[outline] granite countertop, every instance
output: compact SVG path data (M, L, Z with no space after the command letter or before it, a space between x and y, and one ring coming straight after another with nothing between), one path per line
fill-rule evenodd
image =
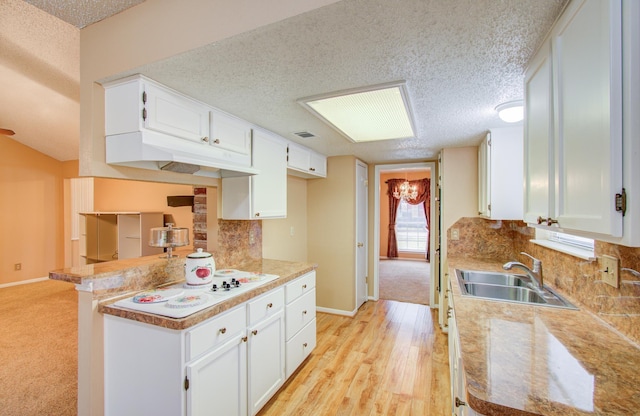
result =
M458 258L449 258L449 273L452 289L450 296L455 310L467 391L467 403L479 413L489 415L624 415L637 414L640 410L640 348L586 309L575 310L484 300L462 295L454 269L503 271L500 263Z
M94 299L99 301L98 312L177 330L185 329L232 308L254 297L271 290L315 269L317 264L302 262L293 262L269 259L249 260L229 267L239 270L278 275L279 278L193 314L183 318L173 318L120 308L112 305L117 300L132 296L137 292L184 281L184 255L191 252L190 250L182 253L178 252L178 257L169 260L153 256L115 261L59 270L50 272L50 279L70 282L86 289L82 289L92 293Z
M172 329L179 330L188 328L232 308L253 298L285 284L316 268L315 264L305 263L296 263L264 259L261 261L247 262L233 268L259 273L280 275L279 278L262 285L205 309L183 318L173 318L120 308L111 304L124 297L132 296L130 294L103 301L99 306L98 312Z

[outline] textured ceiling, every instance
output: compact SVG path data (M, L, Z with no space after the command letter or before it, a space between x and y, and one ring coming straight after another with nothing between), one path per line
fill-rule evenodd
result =
M152 64L128 72L139 72L199 99L328 155L354 154L369 163L434 158L442 147L476 145L490 127L504 126L494 111L495 106L506 101L523 98L523 76L524 66L558 15L565 2L558 0L430 0L344 0L337 3ZM295 101L307 96L406 79L416 121L417 138L354 145L308 112ZM291 134L298 131L310 131L319 137L305 141Z
M488 129L505 125L494 112L494 107L503 102L521 98L524 66L568 0L343 0L336 3L152 64L115 75L109 79L139 72L201 100L330 156L352 154L370 163L432 159L442 147L476 145ZM416 139L353 144L302 108L296 101L301 97L400 80L406 80L416 122ZM2 56L7 50L0 51L0 62L21 77L32 79L32 63L39 64L37 78L44 91L59 91L71 82L76 88L72 100L78 97L77 66L72 77L48 61L56 62L41 39L18 49L29 58L17 63ZM81 27L136 4L140 1L28 0L33 4L77 27ZM49 143L43 151L36 142L29 145L60 160L77 159L78 121L76 117L72 134L35 141ZM47 109L61 121L47 132L68 130L78 111L58 104L53 100ZM26 38L33 30L30 16L19 16L8 39L13 48L12 37ZM36 16L41 37L63 43L56 32L46 35L50 23ZM17 141L27 120L8 126L0 110L0 126L15 129ZM20 0L1 0L0 35L4 35L3 7L25 3ZM293 135L296 131L310 131L319 137L306 140ZM78 39L73 39L76 45L71 54L70 65L77 65ZM0 73L0 89L5 90L14 86ZM13 113L26 113L26 109L14 104ZM116 5L116 9L106 11L105 6ZM12 90L18 95L22 86ZM0 106L7 106L0 96ZM1 43L8 37L0 36Z
M91 24L109 17L145 1L146 0L25 0L25 1L50 14L78 28L82 28Z

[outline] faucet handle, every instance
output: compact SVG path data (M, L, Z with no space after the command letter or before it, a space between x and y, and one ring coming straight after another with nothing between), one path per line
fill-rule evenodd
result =
M534 271L539 271L541 267L541 260L538 259L525 252L521 252L520 254L524 255L532 259L533 263L533 267Z

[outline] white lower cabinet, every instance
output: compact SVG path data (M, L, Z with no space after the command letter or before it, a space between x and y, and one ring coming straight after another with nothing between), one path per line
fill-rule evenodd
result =
M249 302L248 307L249 314L248 359L249 413L254 416L279 389L285 381L285 365L284 288L279 288L255 300Z
M243 334L216 348L200 359L186 365L186 375L189 385L187 391L187 414L196 416L217 414L231 416L247 415L247 381L245 376L247 369L247 343Z
M285 289L286 303L286 378L290 377L316 346L316 312L315 270L286 285Z
M105 314L104 327L105 381L105 415L184 415L195 416L210 415L239 416L255 415L271 398L315 347L315 270L221 314L187 329L179 331Z

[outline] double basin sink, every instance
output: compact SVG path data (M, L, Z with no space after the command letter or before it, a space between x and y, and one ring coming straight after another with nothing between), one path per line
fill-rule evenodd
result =
M574 309L578 309L547 286L541 288L537 287L529 276L509 273L462 270L456 269L456 273L462 295L476 297L485 299L529 304Z

